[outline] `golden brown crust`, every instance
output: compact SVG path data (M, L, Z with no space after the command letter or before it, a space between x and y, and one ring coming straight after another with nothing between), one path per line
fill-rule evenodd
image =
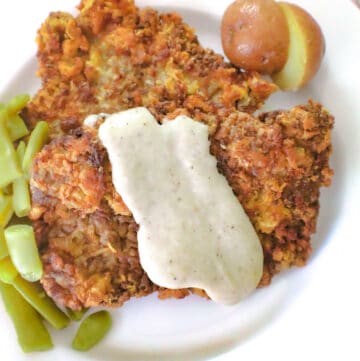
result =
M311 252L310 235L315 232L319 205L319 187L330 185L332 171L329 167L329 156L331 152L331 131L333 124L333 117L319 104L311 102L307 105L298 106L287 112L283 111L262 114L259 121L255 121L248 114L235 113L221 123L212 143L212 152L218 158L220 170L224 173L251 220L262 242L265 256L264 273L260 285L266 285L270 282L272 275L293 265L300 266L304 265Z
M34 172L33 173L32 184L39 192L46 192L47 197L55 197L63 200L63 204L66 208L86 210L88 213L92 213L99 209L101 202L104 197L106 190L105 186L104 161L106 155L104 151L100 151L96 142L92 141L90 133L83 134L79 132L74 136L66 136L60 139L56 138L52 144L52 148L56 148L56 154L52 154L51 147L47 146L41 156L36 159L33 165ZM78 179L78 182L71 182L72 179ZM41 162L41 166L37 165Z
M140 265L136 234L138 226L131 216L126 216L129 212L127 208L123 210L121 197L117 195L121 202L117 207L115 198L108 201L108 195L115 192L112 182L108 182L111 172L105 149L101 146L94 132L88 129L84 131L78 129L70 135L56 138L37 155L33 164L31 181L32 205L31 215L44 266L44 275L41 282L46 292L60 304L75 309L100 305L118 306L133 296L140 297L159 290L159 298L175 297L182 298L189 294L189 290L172 290L160 289L150 281ZM94 172L98 174L97 178L93 178Z
M181 109L199 119L206 119L214 127L222 115L234 110L253 111L260 107L265 99L275 90L276 86L262 79L254 72L241 72L225 62L222 56L200 46L193 30L176 14L163 14L149 8L138 10L130 0L85 0L80 4L80 14L76 17L63 12L52 13L38 31L38 51L39 67L38 74L42 80L42 87L31 101L24 113L31 128L40 118L50 122L53 137L81 125L85 116L91 113L112 112L143 105L147 107L159 119Z
M52 13L39 30L39 71L43 84L24 112L30 127L42 118L49 122L53 141L36 157L32 171L31 187L33 208L31 214L44 265L43 287L60 304L75 308L101 305L112 306L120 305L132 296L139 297L159 290L159 298L174 297L182 298L192 292L206 297L204 291L195 289L175 290L160 289L149 280L140 265L136 237L137 226L120 196L115 193L111 180L111 169L106 155L93 130L77 129L86 115L102 112L111 112L141 105L146 105L159 121L181 114L187 114L209 126L212 153L217 157L219 169L227 178L257 230L266 254L262 285L268 284L273 274L292 265L303 265L310 252L310 235L315 229L320 185L329 185L331 174L328 164L332 118L320 105L312 103L289 111L265 114L258 119L240 111L253 112L276 88L253 72L240 72L223 61L222 57L200 46L193 31L175 14L160 14L150 9L138 11L131 0L83 0L80 5L80 15L75 18L67 13Z
M72 134L55 139L40 152L35 159L31 182L33 201L32 216L45 267L42 282L45 289L57 302L72 307L104 305L111 306L120 305L132 296L139 297L158 290L160 298L174 297L181 298L193 293L206 296L204 291L194 289L170 290L158 287L150 281L140 265L136 236L137 226L132 217L118 212L105 196L113 191L113 184L105 180L112 176L105 152L93 131L79 129ZM330 134L334 119L318 104L311 102L307 105L295 107L289 112L264 113L257 119L245 113L235 112L221 122L211 137L211 151L217 159L219 169L226 177L257 231L264 250L264 272L259 287L269 284L273 275L293 265L300 266L304 265L311 252L310 236L315 230L319 204L319 187L329 185L332 174L328 162L331 149ZM80 177L77 168L92 175L94 163L100 171L98 181L89 186L86 176ZM88 190L74 201L69 194L77 194L77 188ZM69 170L69 159L76 169ZM67 174L67 180L63 181L63 174Z

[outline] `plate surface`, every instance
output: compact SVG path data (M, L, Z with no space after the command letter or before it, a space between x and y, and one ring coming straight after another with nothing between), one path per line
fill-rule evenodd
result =
M323 103L337 117L333 136L334 152L331 162L336 174L331 188L322 190L320 214L317 233L313 238L314 252L306 268L292 269L276 277L270 287L258 291L237 306L226 307L192 296L182 300L159 301L155 295L129 302L113 312L114 326L108 337L97 347L85 354L73 352L69 346L77 326L53 334L56 347L51 352L27 355L22 354L18 347L12 326L0 301L0 330L1 360L7 361L18 360L92 360L96 361L119 360L213 360L220 361L244 359L257 360L263 357L280 360L303 360L311 352L312 357L337 357L346 360L355 360L360 358L357 329L360 322L359 303L360 305L357 259L360 252L357 228L360 205L360 83L360 12L351 1L299 0L294 2L307 8L321 25L327 42L326 55L319 73L309 86L297 93L276 93L268 102L265 109L284 108L306 101L310 97ZM29 2L22 0L0 3L0 37L2 45L0 75L0 101L6 101L13 95L23 92L35 92L40 85L36 77L35 39L37 29L50 11L73 10L77 0L61 0ZM221 52L220 35L220 21L222 13L231 1L143 0L137 2L138 6L152 6L162 11L177 11L195 28L202 44Z

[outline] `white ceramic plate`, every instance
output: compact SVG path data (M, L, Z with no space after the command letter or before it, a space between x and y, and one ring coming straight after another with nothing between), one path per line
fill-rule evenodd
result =
M53 333L55 348L52 352L24 355L19 349L13 328L0 301L0 358L5 361L38 360L96 361L129 360L218 360L257 360L264 358L271 360L303 360L311 353L311 359L336 357L345 360L357 360L360 356L357 331L360 324L358 273L357 260L360 253L360 242L357 238L357 224L360 207L359 187L360 181L360 12L351 1L299 0L294 2L307 8L321 24L327 42L326 57L319 73L309 86L297 93L276 93L268 103L267 109L279 107L284 108L306 101L310 97L323 103L336 116L336 125L333 135L334 150L332 165L336 174L331 188L322 191L318 231L313 238L314 252L306 268L292 269L274 278L272 285L255 293L239 305L226 307L192 296L182 300L159 301L155 295L129 302L123 307L113 312L114 326L108 337L97 347L85 354L72 351L70 346L77 324L65 331ZM13 0L0 3L0 38L1 42L0 65L0 101L6 101L13 95L23 92L34 92L40 84L36 78L35 39L36 30L51 10L72 10L78 0L61 0L29 2L25 0ZM141 0L136 4L152 6L163 11L177 11L196 29L201 43L220 52L220 17L230 1L188 0Z

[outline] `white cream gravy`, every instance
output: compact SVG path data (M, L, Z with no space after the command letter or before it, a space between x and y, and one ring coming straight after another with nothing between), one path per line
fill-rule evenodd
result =
M160 125L146 108L135 108L129 110L109 115L99 129L99 137L107 151L112 165L112 175L115 188L127 205L139 225L138 242L141 265L155 284L171 289L193 287L204 289L212 300L225 304L235 304L255 289L262 275L263 259L263 251L259 240L252 225L224 176L218 173L216 159L209 152L208 127L185 116L179 116L173 120Z

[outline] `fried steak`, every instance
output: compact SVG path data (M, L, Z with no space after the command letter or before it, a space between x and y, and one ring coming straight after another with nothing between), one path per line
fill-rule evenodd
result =
M315 230L319 204L319 188L330 184L332 172L328 164L331 147L330 134L334 119L321 105L311 102L288 111L265 113L256 118L252 114L276 88L253 72L241 71L224 62L223 58L212 51L201 47L192 29L177 14L161 14L152 9L137 9L131 0L84 0L79 7L80 13L75 17L66 13L52 13L39 30L38 41L39 74L43 85L24 111L24 117L32 128L40 118L50 123L52 140L35 158L31 175L32 207L31 215L44 266L43 287L56 302L73 309L94 306L119 306L132 296L139 297L158 291L160 298L173 297L181 298L192 292L206 296L204 291L196 289L172 290L161 288L151 282L140 265L136 235L138 227L120 196L115 192L111 179L111 167L105 151L97 137L96 130L81 126L86 115L102 112L110 113L138 106L146 106L161 123L165 117L171 119L180 114L185 114L208 125L212 154L217 158L219 171L224 174L255 227L264 249L264 272L259 287L269 284L274 274L293 265L303 266L311 251L310 236Z
M160 297L183 297L192 292L203 294L201 290L170 290L160 288L150 281L140 264L136 240L137 225L119 196L115 198L108 196L115 193L111 180L111 169L106 152L100 143L94 129L80 128L69 134L56 138L39 153L34 162L31 183L33 207L31 214L40 248L45 272L42 283L47 293L61 304L74 308L102 305L110 306L120 305L132 296L139 297L158 290ZM330 184L332 172L329 168L330 136L333 119L319 104L311 102L307 105L295 107L289 112L275 112L264 114L257 118L242 112L235 112L221 123L211 137L211 152L218 160L218 168L226 177L253 224L260 238L265 254L263 276L259 286L268 285L274 274L293 265L303 266L311 252L310 236L315 230L319 204L319 187Z
M262 79L257 73L241 71L224 62L223 57L208 49L201 47L193 30L175 13L166 14L157 12L152 8L137 9L132 0L83 0L79 6L80 12L77 17L61 12L51 13L38 32L38 72L43 84L23 114L31 127L40 119L46 120L51 126L53 137L80 126L87 114L112 113L138 106L145 106L160 120L175 113L187 113L196 119L204 122L213 128L235 109L251 112L259 108L272 92L276 90L276 86Z

